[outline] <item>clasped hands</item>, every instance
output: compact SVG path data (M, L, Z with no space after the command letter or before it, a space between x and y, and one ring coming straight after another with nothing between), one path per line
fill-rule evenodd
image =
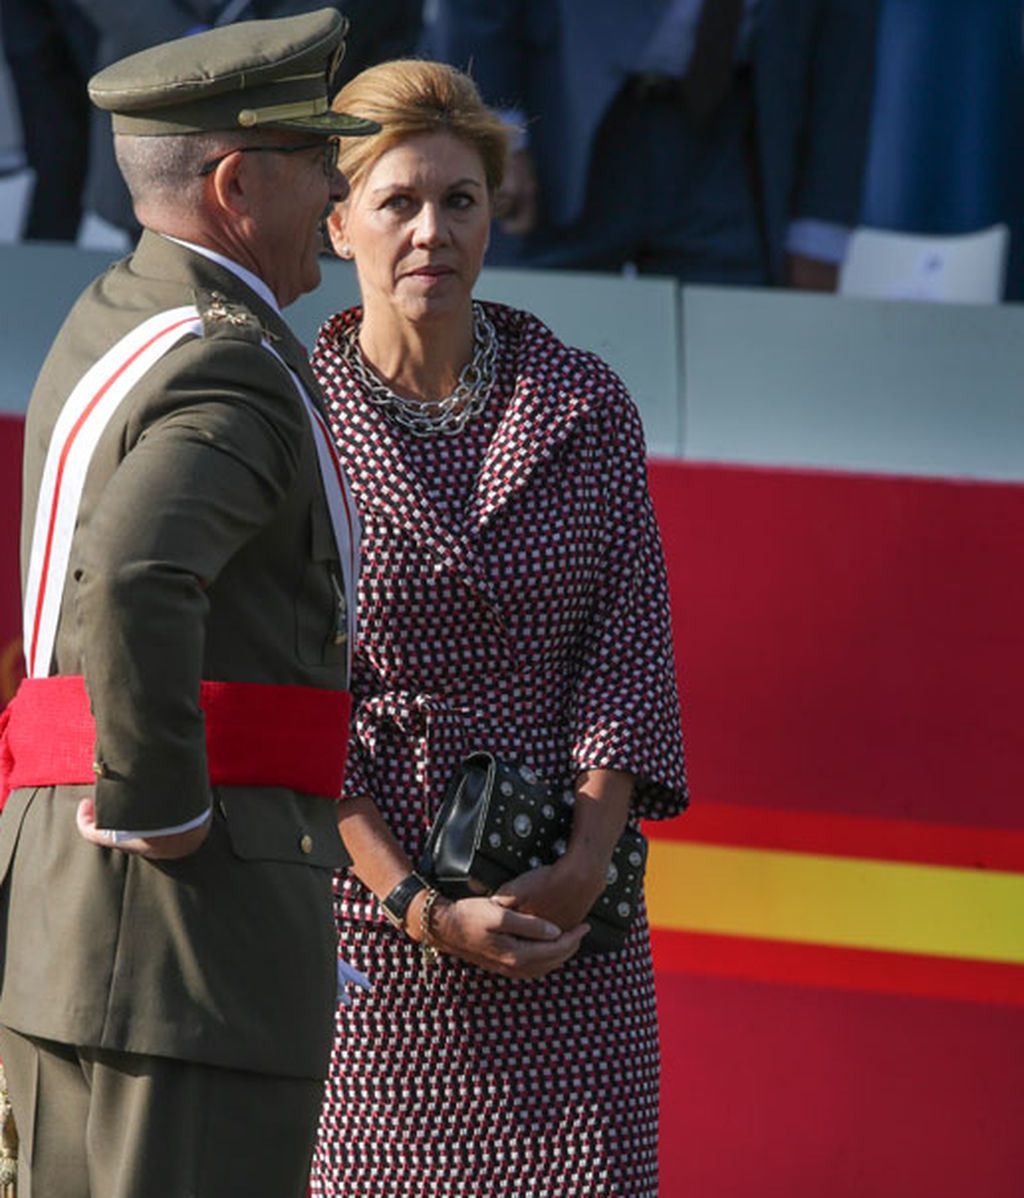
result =
M560 967L576 953L589 928L584 918L605 886L606 869L593 862L581 862L567 855L553 865L536 868L511 880L490 896L452 901L443 900L435 905L431 920L432 937L438 949L484 969L510 978L538 978Z

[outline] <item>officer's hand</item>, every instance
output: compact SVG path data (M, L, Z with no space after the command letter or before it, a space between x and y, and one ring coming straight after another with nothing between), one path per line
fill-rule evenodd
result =
M143 857L152 860L171 860L185 857L195 852L204 842L209 832L211 821L209 817L204 823L189 831L162 836L135 838L114 844L111 831L96 827L96 816L94 799L83 799L77 808L76 822L79 833L86 840L96 846Z

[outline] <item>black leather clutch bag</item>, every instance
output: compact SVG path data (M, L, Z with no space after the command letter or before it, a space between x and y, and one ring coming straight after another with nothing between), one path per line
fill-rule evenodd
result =
M555 862L566 850L572 823L573 792L552 792L528 766L481 751L469 754L453 777L430 830L419 869L444 896L458 898L491 893L505 882L530 869ZM583 943L582 952L599 953L620 949L638 908L647 852L646 840L638 831L627 827L616 844L609 867L607 886L586 917L591 929Z

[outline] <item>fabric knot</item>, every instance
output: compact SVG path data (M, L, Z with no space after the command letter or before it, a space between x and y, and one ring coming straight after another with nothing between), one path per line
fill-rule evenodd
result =
M447 778L438 776L437 763L465 754L469 709L442 695L409 691L387 691L367 698L360 706L355 724L356 734L372 754L376 748L378 732L381 726L390 723L413 742L416 781L422 797L424 818L429 820L442 795Z

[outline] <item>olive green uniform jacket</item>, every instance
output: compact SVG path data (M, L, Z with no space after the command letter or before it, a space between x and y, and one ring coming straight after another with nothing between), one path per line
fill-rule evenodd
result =
M133 256L114 266L81 297L55 342L31 398L26 427L23 578L45 450L61 405L90 365L125 334L156 312L195 302L202 312L213 291L254 314L256 322L208 324L205 337L182 340L135 385L105 429L88 470L72 548L51 673L84 675L97 725L97 757L107 772L95 785L98 826L131 829L173 828L213 808L211 834L194 856L157 863L86 843L75 829L76 806L91 786L15 790L0 820L0 1022L18 1031L71 1044L157 1055L311 1079L326 1072L336 999L336 939L331 910L332 868L348 863L335 826L335 802L276 788L209 787L198 689L201 678L344 689L346 646L335 643L341 570L318 470L308 414L288 372L260 343L260 325L315 399L320 395L301 346L277 313L231 272L176 243L147 232ZM274 728L252 728L253 742L274 735Z

